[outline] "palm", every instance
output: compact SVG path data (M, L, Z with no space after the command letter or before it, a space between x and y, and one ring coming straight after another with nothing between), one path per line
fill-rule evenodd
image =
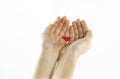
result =
M71 37L70 42L64 47L60 53L61 53L61 58L63 55L67 50L75 52L74 50L82 49L86 49L86 50L90 47L88 46L90 45L85 45L86 43L89 44L88 43L89 39L87 38L92 37L92 34L90 30L89 32L89 30L85 22L86 21L81 21L78 19L77 21L73 22L71 28L70 26L69 35ZM88 40L84 40L87 39L88 39ZM81 45L82 43L82 47ZM84 54L84 51L83 52Z
M53 79L57 79L55 78L62 79L70 79L72 76L74 68L76 61L77 58L82 54L88 50L88 46L90 45L90 41L92 36L92 34L90 30L89 31L84 21L81 21L81 23L78 19L75 23L74 21L72 27L70 27L69 34L69 35L71 38L70 42L67 44L66 45L62 50L60 53L59 58L58 62L57 60L57 65L55 70L54 71Z
M65 33L67 28L68 22L68 20L66 20L66 17L63 17L61 20L58 16L58 18L55 22L54 24L49 25L47 29L45 30L44 35L46 36L46 40L47 42L50 46L54 47L54 49L60 50L62 48L66 45L66 43L62 38L62 37Z

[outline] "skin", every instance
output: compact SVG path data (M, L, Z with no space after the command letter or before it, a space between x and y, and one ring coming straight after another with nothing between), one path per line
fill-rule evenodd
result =
M70 32L66 30L68 30L69 22L65 16L61 18L59 17L57 17L56 21L52 24L49 25L47 29L44 33L44 35L48 36L49 40L50 38L50 43L52 43L52 45L54 48L55 49L58 51L60 51L60 49L64 47L66 44L66 43L62 38L63 35L65 35L65 33L68 33ZM67 31L68 32L66 32L66 31Z
M52 75L52 73L54 69L57 59L58 61L59 52L66 44L66 43L62 38L62 36L66 33L67 29L67 27L69 24L69 22L66 17L61 17L63 18L58 17L54 23L49 25L46 29L43 34L44 39L43 42L43 46L41 56L39 60L35 74L33 79L50 79Z
M41 56L39 60L37 69L36 70L35 77L32 79L71 79L71 75L72 76L75 64L75 63L80 55L88 50L89 43L92 36L91 32L88 28L84 20L80 21L78 18L76 21L73 21L71 26L69 25L69 21L65 16L63 17L57 17L56 21L52 24L49 25L46 29L43 34L44 39L43 42L43 50ZM68 36L71 38L69 42L67 43L62 37L63 35ZM69 67L68 65L69 63Z
M78 20L72 22L72 26L68 26L69 30L68 28L67 33L65 33L66 36L70 36L71 38L69 43L64 46L66 47L62 48L62 50L60 52L60 56L62 56L62 55L70 45L71 44L75 41L83 38L83 36L84 38L87 32L88 30L89 32L89 30L85 21L84 20L80 21L80 19L76 19Z
M57 65L54 71L54 73L52 77L52 79L71 79L73 74L75 65L77 60L79 56L88 50L89 43L89 39L91 39L92 35L91 36L91 32L88 28L84 20L81 21L78 19L72 23L72 26L70 26L69 34L72 39L70 41L62 50L60 53L62 53L60 56L59 60L57 61Z

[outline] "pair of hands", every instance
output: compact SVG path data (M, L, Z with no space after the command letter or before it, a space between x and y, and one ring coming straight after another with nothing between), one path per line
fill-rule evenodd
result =
M74 53L73 49L76 50L76 49L80 49L79 53L80 51L80 55L81 54L88 50L90 43L92 35L91 31L88 28L84 20L80 21L78 18L77 20L72 22L72 25L69 25L69 21L65 16L61 18L59 17L57 17L56 21L52 24L49 25L46 29L43 34L44 38L44 42L45 42L43 45L44 47L54 49L52 50L57 51L58 58L59 57L64 53L66 52L64 51L70 50L68 51L73 51ZM66 42L62 37L64 36L69 37L70 37L70 40ZM87 46L86 44L87 42Z
M82 20L77 19L77 20L72 22L72 25L69 25L69 21L65 16L63 17L57 17L56 21L48 26L45 30L43 34L43 48L40 59L38 63L38 66L35 74L34 79L71 79L71 78L73 71L76 60L80 55L84 53L89 49L91 41L92 35L91 31L88 28L84 20L80 21ZM64 38L64 35L67 40L67 42ZM69 36L69 40L68 38Z

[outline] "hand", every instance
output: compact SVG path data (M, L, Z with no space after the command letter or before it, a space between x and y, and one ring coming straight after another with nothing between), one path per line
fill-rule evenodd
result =
M43 46L47 48L51 48L56 51L60 51L60 49L66 45L66 40L65 42L63 38L62 40L62 36L66 33L69 33L69 31L66 31L69 29L68 25L69 27L69 22L66 18L65 16L61 18L59 16L54 23L55 24L51 24L48 26L43 34L44 38Z
M62 39L62 36L66 33L70 31L67 31L69 23L69 21L65 18L67 17L61 17L63 18L58 17L56 21L52 24L48 26L43 34L44 39L43 42L43 46L41 55L40 60L39 60L37 69L35 74L34 79L50 79L52 75L52 73L56 64L56 62L58 58L60 49L65 46L66 42Z
M86 23L83 19L81 22L78 18L76 21L72 23L72 25L74 29L74 42L69 46L67 50L75 52L77 51L76 55L79 56L84 53L89 49L91 43L92 33L88 28Z
M73 26L70 26L69 34L71 38L70 42L64 47L60 53L61 53L61 54L58 61L57 62L56 68L54 69L54 73L52 77L52 79L71 79L73 75L74 68L77 60L79 56L87 51L90 45L91 40L92 36L92 34L90 30L88 28L84 20L82 21L81 22L78 18L78 20L73 22L72 25Z
M82 54L88 50L90 46L92 35L91 31L89 30L87 26L85 21L84 20L80 21L78 18L77 20L72 22L72 26L70 26L69 35L71 38L69 43L64 47L60 53L61 53L61 55L67 51L67 50L75 52L76 50L79 51L79 55Z

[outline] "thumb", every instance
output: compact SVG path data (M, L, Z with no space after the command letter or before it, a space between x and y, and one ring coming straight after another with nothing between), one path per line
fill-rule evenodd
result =
M92 31L91 30L87 30L89 31L87 32L85 37L83 39L87 40L91 40L93 37Z
M92 33L93 32L89 30L86 34L86 36L85 37L78 40L77 40L70 45L68 49L69 50L77 53L73 53L77 56L79 56L86 52L88 49L89 51L89 49L91 46L91 40L93 36Z

